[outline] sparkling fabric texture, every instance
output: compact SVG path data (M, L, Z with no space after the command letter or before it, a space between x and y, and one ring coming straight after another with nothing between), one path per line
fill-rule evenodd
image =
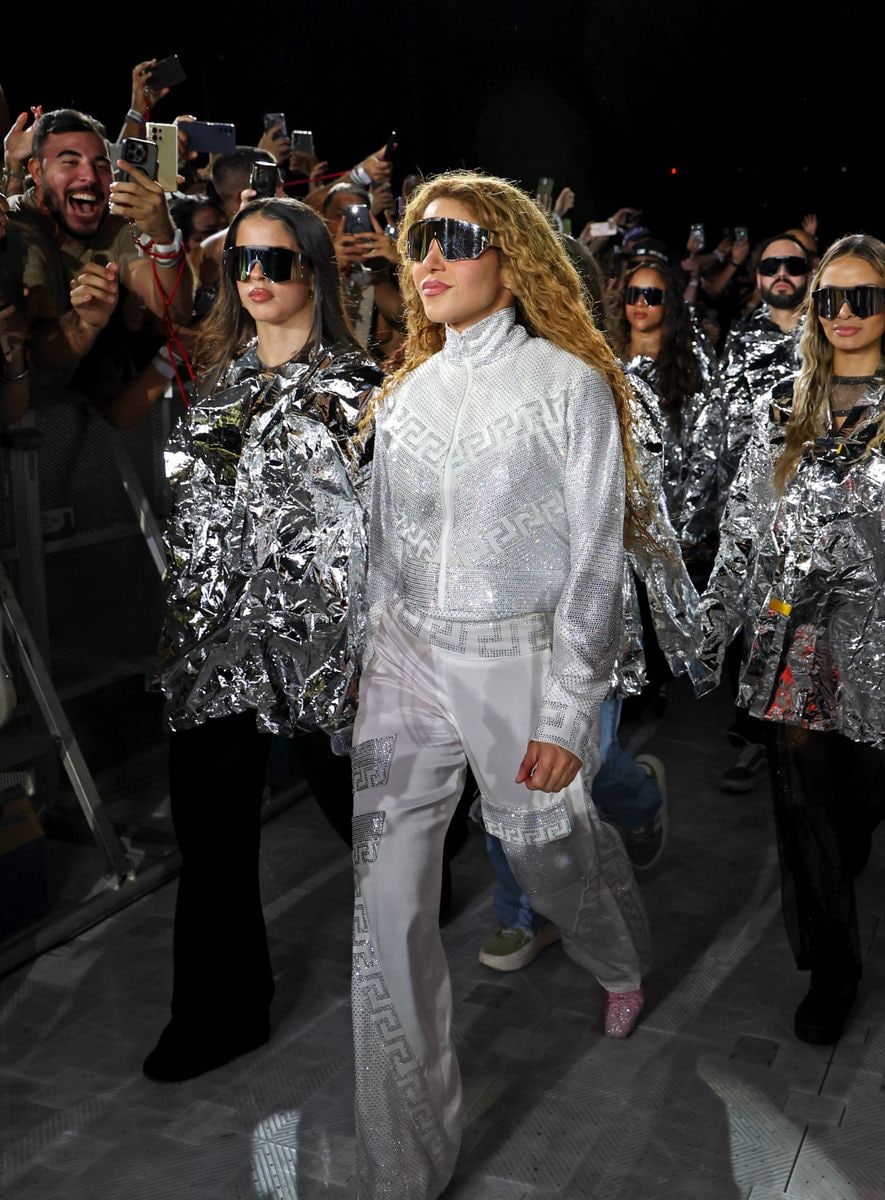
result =
M357 873L355 893L352 986L352 1006L356 1068L355 1101L357 1112L372 1113L371 1125L357 1120L357 1200L404 1200L437 1197L451 1177L458 1148L445 1135L420 1063L417 1059L396 1010L375 947Z
M770 393L777 384L795 377L798 370L798 341L802 327L801 321L795 330L785 333L772 321L767 304L763 304L732 326L724 347L720 369L725 407L725 442L723 460L722 483L726 489L734 477L751 433L754 406L761 395Z
M187 728L221 716L254 708L259 729L280 733L320 727L330 731L352 719L351 686L364 634L365 537L360 490L367 482L366 454L355 432L359 414L372 388L380 382L380 371L359 351L316 348L309 362L293 361L271 370L262 367L254 343L228 368L209 394L198 394L171 435L165 465L175 504L165 537L169 561L167 615L162 636L160 685L167 698L171 728Z
M352 748L351 755L353 786L355 792L368 788L382 786L386 784L389 777L390 767L396 740L396 734L387 737L369 739Z
M483 824L486 832L511 845L522 846L542 845L568 836L572 830L568 807L564 801L558 801L539 809L507 808L496 804L484 796L482 802Z
M700 370L702 385L697 392L686 398L677 423L665 417L662 428L664 437L664 486L671 522L685 550L695 551L714 538L718 521L722 456L725 443L725 416L718 365L710 342L693 315L694 334L692 348ZM638 356L625 365L627 373L640 378L658 390L656 361L647 356Z
M835 730L854 740L885 748L885 536L885 456L867 447L885 419L885 377L872 380L856 420L840 432L833 431L807 445L797 471L778 503L773 496L771 472L783 434L781 422L790 402L786 396L771 406L772 420L759 413L729 499L719 557L699 608L702 651L716 665L721 661L725 642L748 616L749 649L738 698L755 716L821 731Z
M670 520L664 485L663 422L657 397L653 389L639 377L628 376L631 386L631 419L639 466L650 498L650 530L656 543L655 549L643 547L628 551L624 571L624 604L625 624L623 649L613 677L614 690L621 695L638 695L647 681L644 656L642 623L635 581L637 575L645 584L658 642L674 675L688 673L697 686L710 672L697 658L695 640L697 593L685 567L680 544Z
M353 836L352 840L354 864L376 862L384 827L386 813L382 812L373 812L355 816L352 821Z
M608 383L578 358L525 331L508 308L459 333L448 329L444 348L407 377L378 414L370 535L369 632L373 637L383 612L399 603L422 623L417 633L439 638L440 623L452 626L445 636L454 648L461 643L456 624L505 623L492 641L507 640L512 619L542 614L553 616L553 662L533 736L563 745L583 759L621 642L624 472L616 414ZM467 642L475 647L480 635L468 632Z
M627 992L607 992L605 998L605 1012L604 1023L606 1036L614 1038L625 1038L630 1034L637 1023L645 1002L645 993L643 987Z

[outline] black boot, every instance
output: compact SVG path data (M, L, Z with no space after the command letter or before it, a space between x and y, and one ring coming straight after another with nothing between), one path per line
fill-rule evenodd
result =
M206 1030L172 1019L163 1031L157 1044L144 1061L143 1072L148 1079L158 1082L179 1082L195 1078L263 1045L270 1038L269 1017L265 1014L261 1017L220 1030Z
M856 999L857 983L856 979L827 975L812 970L811 987L796 1011L794 1021L795 1036L804 1042L821 1045L829 1045L835 1043L841 1035L848 1015Z

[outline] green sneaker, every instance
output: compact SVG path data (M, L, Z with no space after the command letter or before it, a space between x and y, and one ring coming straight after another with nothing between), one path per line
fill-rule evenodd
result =
M533 933L522 928L512 929L499 928L495 933L489 935L483 943L479 956L479 962L487 967L500 971L512 971L520 969L532 962L545 947L560 940L560 933L557 927L551 923L546 923Z

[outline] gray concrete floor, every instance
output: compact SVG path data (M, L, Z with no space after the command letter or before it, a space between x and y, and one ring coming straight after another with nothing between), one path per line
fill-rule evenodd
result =
M740 798L720 793L716 779L732 754L722 734L729 714L723 695L697 704L678 688L662 722L625 728L627 743L657 753L668 766L672 837L663 864L640 882L653 928L655 960L643 1022L626 1043L601 1037L599 988L553 945L524 971L503 976L477 963L478 946L491 925L491 878L478 829L455 863L456 917L443 932L456 994L456 1032L466 1092L467 1125L461 1162L445 1200L774 1200L873 1200L885 1196L885 1022L885 956L881 924L884 859L881 838L858 891L867 964L863 990L841 1042L833 1049L797 1043L790 1024L807 979L794 970L780 920L777 869L766 784ZM176 1200L280 1200L353 1196L349 994L351 871L345 852L312 803L306 800L265 827L264 895L277 979L274 1037L263 1050L193 1082L173 1086L148 1083L140 1074L140 1063L165 1020L170 981L170 938L175 885L169 885L0 982L0 1195L18 1200Z

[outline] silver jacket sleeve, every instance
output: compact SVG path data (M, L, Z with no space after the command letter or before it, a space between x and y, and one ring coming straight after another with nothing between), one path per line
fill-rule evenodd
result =
M704 694L719 684L726 648L743 626L751 633L760 598L754 592L755 567L760 545L768 530L775 506L772 472L783 441L785 423L789 416L789 396L784 402L768 394L757 399L750 425L750 434L736 475L730 489L720 529L719 547L711 574L698 606L696 635L699 657L709 671L708 677L696 684L697 694Z
M160 684L166 696L171 728L182 729L237 712L255 710L259 728L279 733L318 727L331 732L351 719L353 681L364 632L365 535L363 511L357 494L367 471L366 450L356 431L360 412L381 372L361 351L316 349L308 362L294 361L272 370L263 368L253 347L232 363L210 394L197 395L171 437L165 457L173 496L173 513L168 526L168 606L161 644Z
M628 552L629 569L625 572L625 623L628 634L638 628L640 652L642 631L632 574L634 570L646 586L651 613L659 644L674 675L686 672L697 683L709 673L696 657L695 640L695 622L698 597L684 564L680 545L670 520L664 488L663 439L663 420L656 394L650 386L634 376L628 376L631 386L631 416L640 469L649 497L649 529L655 546L640 545ZM644 666L636 663L635 637L627 640L619 674L619 691L634 695L644 681Z

